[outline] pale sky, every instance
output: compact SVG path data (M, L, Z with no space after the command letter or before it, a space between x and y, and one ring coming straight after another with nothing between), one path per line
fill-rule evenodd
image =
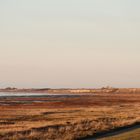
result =
M107 85L115 87L140 87L140 0L0 0L0 87L12 86L22 88L40 88L44 87L57 88L90 88L107 86Z

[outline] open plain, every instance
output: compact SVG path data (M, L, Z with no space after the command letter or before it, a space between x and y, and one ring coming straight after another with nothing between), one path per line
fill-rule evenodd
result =
M4 97L0 98L0 140L74 140L83 139L87 138L91 136L94 138L94 136L99 135L105 132L108 132L114 129L135 124L140 123L140 93L102 93L88 94L80 94L79 95L73 94L70 96L53 96L23 97Z

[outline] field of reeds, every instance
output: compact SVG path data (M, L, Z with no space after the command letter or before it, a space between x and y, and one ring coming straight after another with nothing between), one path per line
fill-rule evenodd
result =
M124 126L130 125L140 121L140 94L104 94L100 94L90 95L82 95L78 97L72 98L65 98L67 97L59 98L48 98L50 97L39 98L40 101L42 100L42 102L31 102L26 103L22 102L24 100L33 101L38 98L29 98L31 99L25 98L4 98L0 99L0 140L76 140L84 138L89 136L93 136L99 133L108 131Z

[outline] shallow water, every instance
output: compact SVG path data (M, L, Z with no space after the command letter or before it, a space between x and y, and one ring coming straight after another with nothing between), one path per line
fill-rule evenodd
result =
M15 92L17 93L11 92L0 92L0 105L18 104L26 104L35 103L50 102L58 102L62 101L63 98L73 98L81 96L79 93L79 95L77 94L62 94L46 93L19 93ZM49 98L50 99L45 99L45 98Z
M82 95L80 94L65 94L63 93L64 94L59 93L61 94L47 93L21 93L7 92L0 92L0 98L7 97L78 97Z
M54 96L58 94L56 94L42 93L15 93L11 92L13 93L9 92L11 93L7 92L0 92L0 97L13 97L11 96L16 97L21 97L24 96L24 97L28 96L26 97L31 96L31 97L34 96ZM60 95L61 95L61 94L60 93Z

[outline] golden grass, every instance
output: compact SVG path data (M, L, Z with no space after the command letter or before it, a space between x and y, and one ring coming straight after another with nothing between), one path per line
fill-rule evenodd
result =
M129 102L118 102L118 104L106 105L99 105L101 104L96 105L92 104L83 106L81 101L81 106L71 106L67 105L63 107L56 107L50 108L49 106L39 105L39 107L35 105L31 107L22 105L10 106L0 106L0 140L74 140L88 136L94 135L98 132L107 131L115 128L132 124L136 122L140 122L140 102L131 102L131 100L134 101L132 97ZM92 97L93 103L94 101L94 97Z
M116 136L111 136L106 138L100 139L98 140L140 140L140 129L137 129L135 130L121 134L120 134Z

